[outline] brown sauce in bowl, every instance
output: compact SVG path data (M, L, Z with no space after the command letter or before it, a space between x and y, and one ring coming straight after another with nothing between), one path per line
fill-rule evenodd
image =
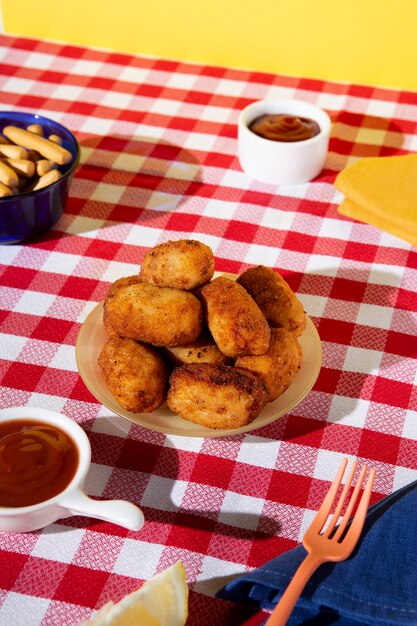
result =
M270 140L282 142L294 142L303 141L312 138L320 133L320 127L316 121L308 118L294 116L287 114L267 114L259 117L250 123L249 129L257 135Z
M78 448L71 438L61 429L39 421L26 419L0 422L0 506L7 507L23 507L39 503L49 499L63 491L71 481L75 474L79 460Z

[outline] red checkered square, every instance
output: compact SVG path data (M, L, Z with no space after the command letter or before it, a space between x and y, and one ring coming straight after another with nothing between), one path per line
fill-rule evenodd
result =
M206 553L212 534L214 527L214 521L204 517L183 512L179 512L175 517L175 525L173 525L165 543L171 546L185 549L202 554Z
M373 459L388 464L395 465L398 457L400 442L400 437L364 429L362 432L358 452L358 456L368 459Z
M98 600L107 581L110 575L106 572L95 570L70 564L67 569L56 590L53 597L56 600L69 603L78 604L88 607L96 608Z
M0 557L2 566L0 568L0 589L12 590L16 581L18 578L28 559L27 555L9 551L0 550Z
M117 463L117 467L127 469L143 472L151 473L156 465L160 452L160 447L158 446L143 442L131 440L124 440L122 448Z
M275 470L273 473L267 494L267 499L286 504L291 504L297 506L304 507L311 487L311 478L307 476L297 475L286 472Z
M205 454L199 454L196 460L190 479L191 481L202 484L207 483L216 487L227 489L236 463L232 460L216 457L213 466L213 457Z
M409 404L409 400L413 389L412 385L405 383L380 377L375 380L375 383L373 388L372 399L376 402L383 403L400 407L407 408Z

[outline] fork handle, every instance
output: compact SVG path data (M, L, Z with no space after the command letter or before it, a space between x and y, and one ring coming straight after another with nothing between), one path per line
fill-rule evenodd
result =
M285 626L290 615L294 607L306 584L316 569L324 562L322 558L309 553L298 567L292 579L281 598L266 622L264 626Z

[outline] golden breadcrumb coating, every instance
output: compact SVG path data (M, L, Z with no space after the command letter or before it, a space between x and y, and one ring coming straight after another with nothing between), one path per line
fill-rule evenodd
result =
M164 401L167 387L168 371L164 361L154 348L140 343L132 339L111 336L103 347L99 356L98 363L110 392L120 405L125 409L134 413L149 413L159 408Z
M118 335L135 339L158 346L172 346L186 344L192 342L201 334L203 323L201 303L193 294L176 289L160 287L142 282L122 286L117 289L105 299L103 318L106 322Z
M247 356L239 357L235 362L235 367L248 370L260 377L268 393L268 401L271 402L284 393L292 383L302 364L302 354L301 347L294 333L282 328L272 329L269 349L264 355L256 356Z
M179 366L188 363L201 363L224 364L232 364L233 360L225 355L220 351L211 335L205 329L203 332L194 342L181 346L169 347L164 348L163 352L174 366Z
M229 356L234 357L250 354L264 354L268 349L270 337L270 328L261 310L244 288L235 281L225 277L218 277L202 288L200 293L204 306L207 325L220 351Z
M238 277L237 282L244 287L246 291L250 294L264 314L270 326L275 327L282 327L287 329L299 336L305 330L306 318L305 313L302 305L288 284L278 272L264 266L261 265L248 269Z
M209 428L218 429L233 429L247 424L257 417L267 402L267 396L265 388L259 378L250 372L242 370L226 365L215 365L207 363L194 363L175 368L170 377L167 398L168 407L183 418Z
M140 276L143 281L163 287L170 287L189 291L197 288L210 281L214 272L214 258L211 249L199 241L189 239L185 240L170 241L157 245L145 254L141 267Z

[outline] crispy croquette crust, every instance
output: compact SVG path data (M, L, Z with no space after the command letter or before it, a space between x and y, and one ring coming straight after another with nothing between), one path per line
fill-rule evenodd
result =
M202 288L200 293L204 308L205 316L208 327L220 351L228 356L235 357L248 354L264 354L268 348L270 337L270 329L262 312L256 303L243 287L233 280L225 277L218 277Z
M259 377L267 390L269 403L281 395L289 388L301 366L302 362L302 354L301 347L295 335L286 329L277 328L272 330L269 349L264 355L239 357L235 362L235 367L244 369L250 371Z
M306 316L302 305L288 284L280 274L270 268L260 265L259 266L251 268L242 273L237 279L237 283L244 287L247 292L251 295L263 313L271 327L282 327L293 332L297 336L301 335L305 328L306 322Z
M202 307L200 301L193 294L176 289L160 287L141 282L121 286L106 298L104 305L104 313L103 317L107 326L120 336L134 339L157 346L172 346L186 344L196 340L201 333L203 326Z
M132 339L124 338L112 335L103 347L99 356L98 363L107 385L112 395L123 408L134 413L149 413L159 408L164 401L166 393L168 374L167 366L159 354L150 346L144 345Z
M214 258L211 249L199 241L188 239L187 240L169 241L156 246L145 254L141 267L140 276L143 281L163 287L170 287L189 291L197 288L210 281L214 273Z
M249 372L226 365L203 364L190 364L174 369L169 380L169 388L167 396L167 404L170 409L185 419L209 428L220 429L237 428L250 422L258 416L267 401L267 394L264 386L257 376Z

